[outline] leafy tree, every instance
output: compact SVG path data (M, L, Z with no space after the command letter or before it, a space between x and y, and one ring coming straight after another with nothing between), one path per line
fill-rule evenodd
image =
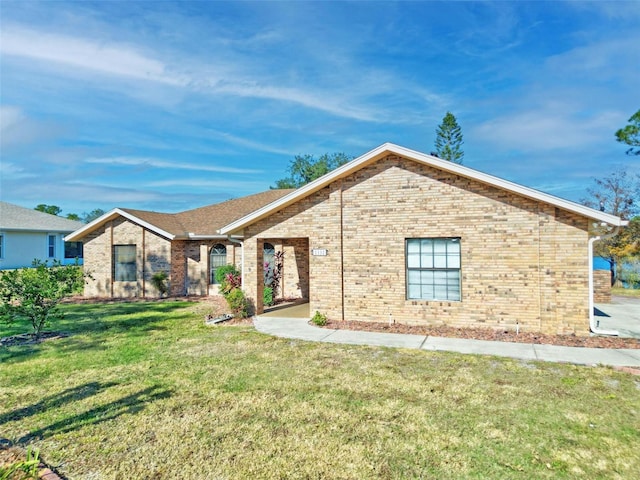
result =
M630 146L626 153L630 155L640 155L640 109L628 120L629 125L616 131L615 135L618 142L624 143Z
M461 165L464 154L462 149L463 137L461 130L456 118L451 112L447 112L436 131L436 137L435 144L436 154L439 158L453 162Z
M622 230L619 234L620 240L617 245L612 246L611 249L612 253L620 258L626 258L640 255L640 216L637 216L630 220L629 225Z
M66 218L70 220L79 221L81 220L79 216L80 215L78 215L74 213L69 213L71 214L67 214Z
M88 213L86 212L83 213L82 218L82 222L87 224L105 214L105 211L101 209L95 209Z
M637 200L640 195L640 176L631 177L625 169L611 173L608 177L600 179L594 179L596 186L586 190L591 198L581 200L584 205L607 212L625 219L630 219L639 212ZM623 262L621 260L632 252L629 244L639 240L634 238L634 228L629 231L625 228L612 237L596 242L594 249L594 254L603 258L609 263L611 272L612 284L618 283L620 271Z
M343 153L337 153L329 154L327 153L315 159L313 155L297 155L290 163L288 170L289 176L276 181L276 186L271 188L283 189L286 188L298 188L324 175L351 160L352 158Z
M60 207L53 205L42 204L38 204L35 208L35 210L53 215L58 215L63 211Z
M0 320L10 324L17 319L29 319L37 339L40 335L43 328L48 325L50 321L62 317L58 305L66 297L81 289L84 278L81 266L75 265L64 266L57 260L50 266L45 262L34 260L32 268L26 268L1 272L0 277Z

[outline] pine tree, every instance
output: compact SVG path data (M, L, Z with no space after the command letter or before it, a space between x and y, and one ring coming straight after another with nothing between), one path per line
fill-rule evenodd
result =
M435 144L436 154L439 158L453 162L461 165L464 153L461 147L463 143L463 137L460 126L457 122L456 118L451 112L447 112L443 119L442 123L438 127L436 131L436 137Z
M640 155L640 109L629 119L629 125L616 131L615 135L618 142L624 143L630 146L626 153L630 155Z

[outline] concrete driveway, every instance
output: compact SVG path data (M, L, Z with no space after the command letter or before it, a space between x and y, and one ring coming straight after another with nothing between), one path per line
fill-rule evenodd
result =
M627 337L640 338L640 298L636 298L613 296L610 304L596 304L595 319L600 322L600 328L608 330L617 330L621 337Z

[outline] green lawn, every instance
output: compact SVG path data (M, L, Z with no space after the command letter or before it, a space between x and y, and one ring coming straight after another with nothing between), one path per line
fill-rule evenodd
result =
M264 336L249 326L204 327L204 306L185 302L144 303L64 306L68 316L58 326L70 336L33 346L0 347L0 435L17 443L39 447L42 458L70 479L204 479L288 478L345 479L388 478L524 478L640 478L640 378L608 369L443 353L309 343ZM17 331L0 326L0 337Z
M611 293L614 295L631 297L640 298L640 289L630 289L619 287L612 287Z

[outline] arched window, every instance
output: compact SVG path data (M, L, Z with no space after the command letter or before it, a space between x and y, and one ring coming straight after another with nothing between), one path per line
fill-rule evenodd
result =
M273 280L273 264L275 253L275 249L273 245L269 243L265 242L264 244L263 253L264 277L264 282L265 286L270 286Z
M220 267L227 265L227 255L226 246L222 244L216 244L211 248L210 255L210 283L215 284L217 283L215 278L216 270Z

